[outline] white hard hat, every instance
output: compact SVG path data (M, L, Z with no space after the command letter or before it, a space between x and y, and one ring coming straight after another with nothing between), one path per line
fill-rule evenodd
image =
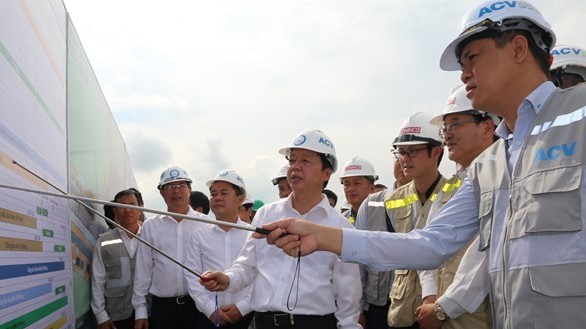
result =
M503 31L515 29L526 30L530 32L538 47L548 54L555 43L556 39L555 35L549 24L538 10L531 4L525 1L506 1L487 0L479 2L470 10L464 16L458 29L457 37L447 46L442 55L440 61L440 68L447 71L457 71L461 69L457 52L458 47L462 41L476 34L489 29L497 31Z
M344 178L349 177L364 176L370 179L374 182L374 181L378 180L378 176L375 172L373 165L369 161L356 157L354 157L344 165L344 170L340 178L340 180L342 183Z
M157 187L159 190L164 185L172 182L183 181L187 182L191 184L192 182L189 176L185 170L177 166L170 167L162 172L159 183Z
M286 162L279 170L272 180L271 181L273 185L277 185L280 180L287 177L287 173L289 166L288 162L287 164Z
M442 125L444 121L444 117L449 114L462 113L473 115L478 115L484 117L490 117L497 126L501 120L497 116L483 111L475 110L466 95L467 93L465 85L461 85L453 89L453 90L449 97L443 110L442 114L435 117L430 120L430 123L434 125Z
M402 124L400 128L399 135L392 144L395 148L400 145L412 145L426 143L433 144L439 146L442 144L442 140L439 134L439 130L430 123L431 116L422 112L416 112L407 118Z
M290 152L291 149L297 148L310 150L324 155L331 165L334 173L337 169L337 161L334 144L321 130L305 130L298 135L293 141L290 146L280 149L279 153L287 156Z
M563 73L575 74L580 75L585 82L586 80L586 54L585 50L578 47L567 45L559 45L554 47L551 53L553 57L553 62L550 68L552 71L559 68L563 69Z
M206 187L211 188L213 184L217 181L222 181L230 183L243 189L244 190L246 189L244 181L240 175L234 170L229 169L231 170L223 170L218 173L213 179L206 182Z
M248 204L252 205L254 204L254 200L249 198L248 193L246 197L244 200L241 204L241 206L247 205Z

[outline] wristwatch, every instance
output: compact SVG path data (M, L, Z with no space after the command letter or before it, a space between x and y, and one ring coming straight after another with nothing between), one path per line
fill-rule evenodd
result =
M448 316L445 313L443 309L440 304L436 303L435 305L434 314L437 319L441 321L443 321L447 320Z

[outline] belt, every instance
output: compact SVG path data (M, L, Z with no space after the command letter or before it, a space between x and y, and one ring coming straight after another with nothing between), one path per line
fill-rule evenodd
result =
M264 322L269 321L276 327L285 326L292 326L296 324L299 324L313 320L328 317L334 317L334 314L320 315L308 315L292 314L277 312L255 312L255 317Z
M156 300L160 302L169 303L180 305L181 305L194 302L190 295L186 295L171 297L160 297L153 295L153 300Z

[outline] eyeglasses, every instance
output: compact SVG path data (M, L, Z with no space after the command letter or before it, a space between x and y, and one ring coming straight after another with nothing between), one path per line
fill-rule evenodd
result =
M454 122L447 125L444 124L440 129L440 135L443 139L446 133L452 133L459 127L464 124L469 123L478 123L479 121L475 119L471 119L473 120L460 121Z
M168 190L179 189L183 189L188 187L188 184L184 183L180 183L176 184L168 184L161 187L162 190Z
M396 159L401 159L407 156L410 158L415 158L421 150L427 149L427 147L425 145L424 147L416 148L412 148L405 151L400 151L394 150L392 151Z

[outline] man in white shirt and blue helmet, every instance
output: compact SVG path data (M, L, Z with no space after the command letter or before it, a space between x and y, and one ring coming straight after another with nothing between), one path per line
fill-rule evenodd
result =
M232 228L219 223L224 222L244 225L248 224L239 217L239 209L246 196L246 188L243 178L234 170L222 170L212 179L205 183L210 190L210 203L211 209L220 225L208 224L192 233L187 253L186 266L196 272L201 273L207 270L223 270L229 268L236 259L249 235L249 231ZM222 292L216 293L209 292L199 284L197 277L189 272L185 271L190 294L195 301L198 308L202 313L198 325L198 329L212 328L247 329L252 319L253 313L250 304L252 286L248 286L235 293Z
M185 278L181 267L145 244L138 246L136 265L134 288L132 303L135 309L135 329L190 328L195 328L197 324L198 311L193 300L189 295ZM140 235L145 240L179 262L185 262L190 236L192 232L203 227L204 223L166 215L155 215L144 222ZM209 219L209 216L196 212L190 207L191 179L185 170L179 167L170 167L161 174L159 183L157 187L167 206L168 212ZM152 296L151 317L149 322L147 314L147 302L146 298L149 292Z
M315 250L325 250L337 253L346 261L358 261L390 269L406 266L421 269L435 268L465 245L475 234L479 233L479 249L487 253L494 327L514 329L529 328L582 328L586 322L586 279L586 178L586 148L584 144L586 133L586 84L580 84L568 89L558 89L548 79L551 49L555 43L555 34L540 12L531 4L524 1L482 1L475 3L464 17L457 36L444 51L439 65L445 70L462 70L461 78L474 108L498 115L504 119L495 130L500 139L476 159L458 192L442 209L433 222L422 230L416 230L404 235L335 229L293 219L272 223L264 228L274 231L268 236L268 243L275 243L290 255L307 254ZM290 235L280 236L286 230Z
M202 283L209 289L218 291L225 290L229 292L237 291L251 284L253 285L251 305L255 312L255 321L256 329L270 329L283 327L311 329L360 328L358 324L361 291L358 265L341 262L333 253L317 253L309 257L299 258L286 257L279 249L269 245L264 241L250 239L245 245L234 265L224 272L205 272L204 277L208 280ZM351 224L334 209L322 193L337 165L335 149L331 139L319 130L306 130L297 136L290 145L279 151L289 160L288 180L293 191L288 197L262 207L252 222L255 227L286 217L297 217L307 221L335 227L353 228Z

